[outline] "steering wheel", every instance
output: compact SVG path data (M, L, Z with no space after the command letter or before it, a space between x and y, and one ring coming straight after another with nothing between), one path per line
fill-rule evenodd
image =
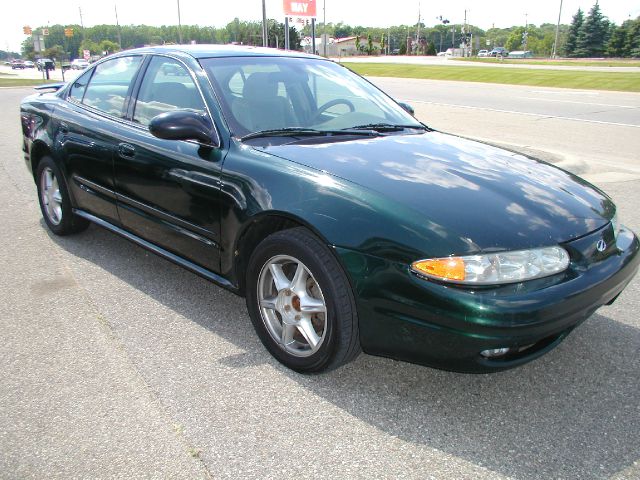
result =
M329 101L324 104L318 108L311 118L310 121L312 124L316 122L323 113L328 109L333 106L342 104L348 107L350 113L355 111L355 107L351 101L344 99L337 98Z

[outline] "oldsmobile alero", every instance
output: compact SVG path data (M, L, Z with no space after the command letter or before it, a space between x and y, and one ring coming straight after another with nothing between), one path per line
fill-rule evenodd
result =
M93 222L245 297L249 314L260 340L276 359L296 371L315 372L336 368L363 352L464 372L492 372L522 364L548 352L600 306L612 303L638 270L640 245L636 236L618 222L615 205L605 193L572 174L535 159L430 129L415 119L408 105L397 103L367 81L336 63L314 56L261 48L210 46L177 46L131 50L107 57L55 91L30 95L21 105L25 160L36 184L45 223L57 235L77 234Z

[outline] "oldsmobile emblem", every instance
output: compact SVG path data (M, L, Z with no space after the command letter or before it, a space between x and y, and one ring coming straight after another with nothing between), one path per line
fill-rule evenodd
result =
M596 247L597 251L599 252L603 252L607 247L607 243L602 239L601 239L597 242Z

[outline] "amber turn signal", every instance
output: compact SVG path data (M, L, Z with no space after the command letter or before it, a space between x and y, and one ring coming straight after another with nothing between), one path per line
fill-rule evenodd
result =
M465 264L463 259L458 257L451 257L447 258L440 258L417 261L411 265L414 271L430 276L446 280L463 281L465 280Z

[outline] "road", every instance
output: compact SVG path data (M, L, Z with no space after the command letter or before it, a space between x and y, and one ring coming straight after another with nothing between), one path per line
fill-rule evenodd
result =
M515 370L491 375L463 375L362 355L353 363L327 375L303 376L285 369L270 357L253 333L243 300L95 226L78 236L59 238L47 233L39 213L33 182L22 162L17 104L29 89L1 89L0 94L0 214L2 243L0 289L3 306L0 324L0 478L347 478L468 479L601 478L632 479L640 478L640 356L640 279L636 278L614 305L602 308L547 356ZM640 180L600 184L618 201L624 222L640 231ZM509 131L510 124L499 124L502 114L426 104L435 125L463 125L464 111L500 125L493 132ZM596 128L606 137L622 127L558 120L570 137L584 128ZM528 141L513 134L512 144L523 145ZM570 155L573 142L558 154ZM484 136L484 124L472 122ZM553 131L556 124L538 122Z
M640 94L631 93L579 90L411 79L370 77L369 79L395 98L412 104L420 120L437 129L503 145L550 160L597 183L638 179L640 173Z
M459 60L452 60L445 57L431 56L360 56L354 57L331 58L334 60L340 62L375 63L390 63L412 65L424 65L462 67L486 67L509 68L543 70L595 71L608 72L640 72L640 67L634 66L600 66L596 63L588 66L580 65L559 65L547 64L507 63L479 62Z

